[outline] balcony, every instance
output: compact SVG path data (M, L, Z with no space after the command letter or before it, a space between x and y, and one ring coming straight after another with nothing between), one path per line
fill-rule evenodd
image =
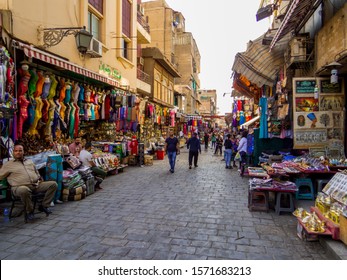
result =
M137 69L137 88L141 93L150 94L151 92L151 84L150 75L149 75L141 70L142 69Z
M138 11L137 14L137 34L138 44L147 44L151 43L150 28L148 24L145 20L142 14Z

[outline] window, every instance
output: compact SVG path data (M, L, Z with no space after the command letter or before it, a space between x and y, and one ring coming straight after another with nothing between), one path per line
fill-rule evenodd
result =
M178 101L178 97L176 94L174 97L174 106L180 107L179 106Z
M89 4L95 8L96 10L102 14L103 14L103 0L88 0Z
M101 41L100 36L100 20L96 15L89 11L88 12L88 29L91 34L92 34L94 38L100 41Z
M122 51L121 49L122 55L123 57L128 60L131 60L131 52L130 50L131 46L130 42L129 42L125 39L123 37L122 42L122 47L121 45Z
M131 3L127 0L123 0L122 5L122 30L123 34L129 38L131 38L131 15L132 7Z
M160 76L159 74L155 74L154 89L154 98L160 99L161 90L160 89Z

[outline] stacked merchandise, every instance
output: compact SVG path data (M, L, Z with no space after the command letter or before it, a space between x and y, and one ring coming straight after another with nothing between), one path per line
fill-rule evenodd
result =
M88 167L82 166L84 167L79 168L78 171L82 178L82 179L85 183L86 187L86 194L87 196L92 194L95 192L95 188L96 180L92 173L92 170Z
M251 190L254 189L267 189L275 191L283 191L281 190L288 191L294 191L298 190L294 182L288 181L284 181L269 179L268 179L253 178L249 180L249 187Z
M299 207L293 214L298 218L298 222L302 227L302 231L297 233L301 239L303 231L311 240L316 240L319 235L330 235L333 239L342 241L347 245L347 173L343 172L337 172L334 176L325 186L322 191L318 193L315 203L315 207L311 207L310 214Z
M101 168L105 171L108 172L118 168L116 167L119 167L119 160L117 156L113 154L107 153L94 153L93 156L93 161L97 167Z
M64 202L69 201L77 201L82 199L86 197L87 193L86 187L85 183L82 178L78 171L72 170L64 170L63 173L63 200Z

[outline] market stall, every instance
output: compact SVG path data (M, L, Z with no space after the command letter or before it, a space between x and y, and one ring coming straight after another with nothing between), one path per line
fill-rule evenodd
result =
M317 240L320 235L328 235L333 238L331 239L340 240L347 244L347 172L337 172L334 176L317 196L314 207L311 207L309 212L301 208L296 209L294 213L298 220L298 236L303 239L310 240Z

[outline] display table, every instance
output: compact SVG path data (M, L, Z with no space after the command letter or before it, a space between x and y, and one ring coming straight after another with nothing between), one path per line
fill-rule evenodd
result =
M275 209L277 214L280 214L282 212L294 212L294 194L297 190L297 189L294 183L287 181L274 181L271 179L266 179L262 180L257 178L250 179L250 184L248 196L248 207L250 211L256 210L261 211L268 211L270 207L269 204L269 193L271 192L275 193Z

